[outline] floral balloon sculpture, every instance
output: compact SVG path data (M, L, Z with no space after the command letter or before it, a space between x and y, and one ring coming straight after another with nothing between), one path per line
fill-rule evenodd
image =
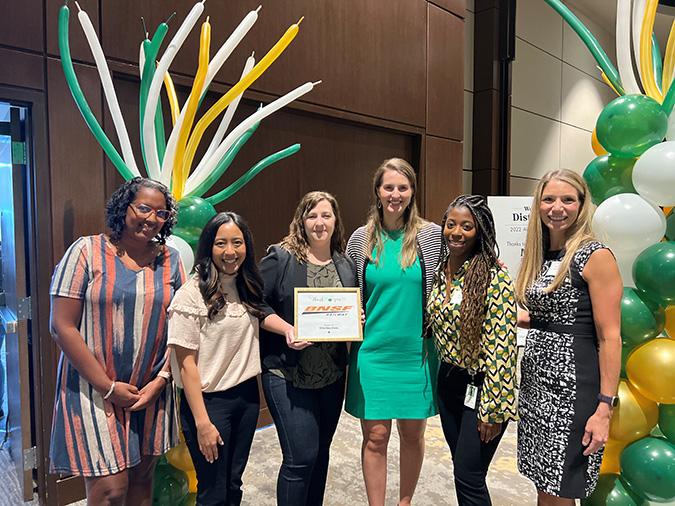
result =
M139 51L140 97L140 144L147 177L158 180L170 186L178 202L178 226L169 243L183 253L189 244L194 244L202 227L215 212L214 205L230 197L266 167L297 152L301 145L294 144L261 160L236 181L220 192L206 198L201 198L229 167L237 153L255 131L261 121L286 105L312 90L318 83L305 83L255 112L225 135L243 94L281 54L296 36L302 19L290 27L279 40L256 65L253 54L247 59L240 80L211 107L194 125L198 110L214 77L230 55L257 20L259 8L248 13L210 60L211 26L208 18L201 26L199 65L189 97L181 108L178 102L169 72L170 65L204 10L204 0L195 4L160 58L159 49L168 31L168 22L160 24L152 38L143 40ZM134 159L130 141L105 56L89 16L76 2L79 20L95 60L106 99L122 151L120 155L97 121L86 100L77 79L70 54L69 39L69 9L66 1L59 14L59 46L62 64L68 85L86 123L110 159L123 177L128 180L141 174ZM222 119L204 156L195 164L195 155L206 129L224 112ZM163 84L171 107L172 128L167 140L164 129L164 119L159 98ZM191 269L190 255L182 255L187 271Z
M621 312L621 330L623 345L622 378L618 388L619 403L613 414L599 482L595 492L581 503L586 506L635 506L655 502L675 501L675 341L675 233L667 227L675 222L672 208L675 204L675 129L673 72L675 65L675 30L671 31L663 62L653 32L654 21L658 0L618 0L616 41L618 72L587 28L558 0L544 0L556 10L584 41L603 71L603 79L620 95L600 113L591 141L596 157L583 173L597 207L593 222L594 228L616 255L624 284ZM639 70L638 76L633 72L633 61Z
M178 202L178 222L168 243L179 251L187 272L191 271L194 259L191 246L195 244L204 225L216 212L213 206L230 197L266 167L297 152L301 145L294 144L261 160L227 188L207 198L202 197L228 168L241 148L253 134L262 120L313 89L320 82L304 84L258 110L226 134L244 91L250 87L280 55L297 35L302 18L288 29L279 40L256 65L253 54L247 59L240 80L195 122L199 108L213 79L227 59L257 20L260 7L248 13L211 59L210 56L211 27L208 17L201 27L199 64L189 97L182 106L178 102L169 72L169 68L179 50L203 13L205 0L194 5L161 56L158 51L169 29L167 22L160 24L152 38L143 40L139 50L140 98L140 143L146 176L169 185ZM66 2L60 10L58 31L61 61L69 88L86 123L105 152L122 176L127 180L140 175L104 53L89 16L77 3L78 18L93 55L118 138L122 154L118 152L99 124L84 96L75 73L69 46L69 9ZM155 503L165 505L194 504L197 479L183 440L180 446L172 450L158 464L155 475ZM204 155L195 164L195 155L206 129L223 113L223 117ZM159 95L163 84L169 100L173 127L167 140Z

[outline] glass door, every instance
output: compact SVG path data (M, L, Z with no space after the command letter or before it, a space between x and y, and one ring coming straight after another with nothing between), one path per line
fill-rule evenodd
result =
M26 108L16 107L0 102L0 230L2 273L2 291L0 295L0 314L5 341L7 409L6 416L7 443L18 474L24 500L33 500L33 470L37 461L36 448L32 445L31 422L31 399L29 343L31 329L32 305L29 290L30 284L26 253L26 228L28 216L25 199L26 191L26 160L28 153L25 136Z

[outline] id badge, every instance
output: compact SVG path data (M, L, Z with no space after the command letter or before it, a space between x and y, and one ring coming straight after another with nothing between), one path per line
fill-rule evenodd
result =
M562 262L559 260L555 260L557 261L552 261L547 270L546 275L547 276L555 277L558 273Z
M464 403L465 406L471 409L475 409L476 407L478 391L478 387L472 384L468 384L465 396Z
M452 304L457 305L461 304L462 300L462 290L458 288L454 291L450 300L451 305Z

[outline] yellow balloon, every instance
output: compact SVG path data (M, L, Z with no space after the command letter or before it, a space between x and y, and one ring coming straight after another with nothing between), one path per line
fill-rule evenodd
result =
M640 394L636 388L624 379L620 379L618 389L619 405L615 408L610 421L609 434L610 439L625 442L624 444L637 440L649 434L658 422L658 404Z
M602 147L597 138L596 129L594 128L592 133L591 144L592 144L592 148L596 156L601 156L609 153Z
M606 443L604 451L603 458L600 470L600 474L611 473L620 474L620 455L623 450L630 442L614 440L610 438Z
M183 441L179 446L175 447L167 452L166 455L168 462L174 467L186 472L194 471L194 466L186 444Z
M665 326L665 330L668 335L671 339L675 339L675 305L670 305L665 310L666 319Z
M197 491L197 482L196 471L192 470L193 471L186 471L189 481L189 493L196 493Z
M653 401L666 404L675 404L675 339L655 338L634 350L628 358L626 364L626 370L628 378L641 394Z

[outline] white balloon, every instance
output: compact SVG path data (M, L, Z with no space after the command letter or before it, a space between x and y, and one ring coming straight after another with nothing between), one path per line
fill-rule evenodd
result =
M649 246L662 240L666 230L666 220L662 211L657 207L636 194L625 193L610 197L598 206L593 217L593 228L599 239L606 243L617 256L622 253L635 253L635 255Z
M631 250L629 251L614 251L615 256L622 280L623 286L632 288L636 287L632 274L632 270L633 264L638 255L643 251L639 250L635 251Z
M666 141L653 146L638 158L634 166L632 176L633 184L638 193L646 199L661 206L675 206L675 141Z
M186 273L190 273L192 271L194 264L194 254L191 247L183 238L173 235L167 238L166 244L171 247L172 247L178 251L180 255Z

